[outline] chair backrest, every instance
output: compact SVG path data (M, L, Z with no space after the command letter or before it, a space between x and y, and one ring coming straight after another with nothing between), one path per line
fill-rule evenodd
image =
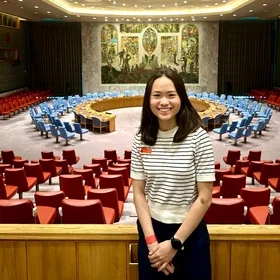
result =
M260 178L260 182L259 183L266 185L268 185L268 178L274 178L279 177L280 173L280 163L263 163L261 170Z
M249 166L249 162L250 164L249 160L237 160L236 163L235 167L233 169L233 174L242 174L241 169L242 167L246 167Z
M19 193L21 192L28 191L28 184L26 176L24 169L20 168L16 168L12 169L10 168L6 168L5 171L6 184L9 185L13 185L18 187L18 191Z
M56 167L62 167L62 170L60 174L62 175L63 174L69 174L73 173L73 167L69 166L67 161L66 159L62 159L60 160L55 160L55 163Z
M86 200L68 199L64 199L62 202L62 206L63 218L62 216L63 223L68 224L106 224L106 222L104 214L102 207L101 201L97 199Z
M270 192L271 194L270 188L264 187L252 187L248 188L242 188L240 194L242 199L244 200L245 206L249 207L248 208L256 206L267 206L269 205L270 197Z
M37 183L39 184L44 182L44 176L42 168L40 164L38 163L24 163L24 168L26 175L26 176L31 177L36 177L37 179Z
M20 199L2 200L1 198L0 203L0 223L5 224L31 224L35 223L35 219L33 216L33 204L31 200L29 199Z
M53 151L41 151L41 155L42 159L55 159L55 157Z
M92 164L100 164L100 165L102 169L102 171L107 172L108 168L107 159L105 158L92 158Z
M45 172L49 172L51 173L51 177L53 177L57 176L57 171L55 163L55 160L53 159L39 159L39 162L41 166L43 171Z
M273 200L272 202L273 210L273 215L270 216L270 224L275 224L280 225L280 196L276 196Z
M82 175L76 174L77 175L72 174L74 175L64 174L66 175L61 175L59 176L59 180L60 190L62 190L65 194L66 197L73 199L82 199L82 201L85 197L85 190L83 184L83 179Z
M226 162L227 164L234 165L236 164L236 161L240 159L240 150L228 150L228 152Z
M51 124L50 125L51 134L56 137L60 136L60 132L56 129L55 125Z
M60 136L65 139L68 139L69 138L67 132L66 128L64 127L59 126L58 129L60 133Z
M118 158L117 155L117 154L116 150L110 150L106 149L105 151L104 149L104 158L106 158L108 160L113 160L114 163L116 163Z
M73 172L73 174L78 174L82 175L84 182L85 185L87 186L91 186L92 188L96 188L95 180L93 176L93 170L91 169L74 169Z
M202 127L208 131L208 124L210 117L208 116L206 116L201 119L202 123Z
M63 150L62 155L63 155L63 159L66 159L69 165L71 165L76 164L79 159L78 158L76 155L74 148L73 150Z
M80 123L75 123L73 124L74 126L75 132L79 134L82 134L82 129Z
M232 121L231 125L229 125L231 126L227 128L229 129L227 130L229 133L234 131L236 129L238 122L239 121Z
M243 132L245 128L243 127L239 127L234 138L237 139L241 138L243 136Z
M0 199L7 199L7 194L5 186L3 179L3 178L0 174Z
M122 175L119 174L115 175L102 174L100 177L99 183L100 189L107 188L116 188L118 195L118 200L123 201L124 203L125 199L124 188L124 184Z
M115 222L118 222L120 218L120 212L118 199L117 192L115 188L108 188L106 189L93 189L89 190L87 195L87 199L99 199L101 202L103 207L113 208L115 211Z
M242 224L244 220L244 200L241 198L226 198L222 199L218 198L212 198L212 203L205 215L204 218L207 224Z
M223 123L221 127L220 128L219 134L223 134L227 132L228 124L227 123Z
M108 167L108 174L119 174L123 176L124 185L127 186L129 186L129 177L127 168L125 167L117 168L119 167Z
M246 184L246 176L244 175L224 175L222 179L222 184L220 189L220 193L223 198L236 198L240 193L242 188L245 188Z
M246 158L250 161L260 161L261 159L261 155L262 151L260 150L251 150L250 152L249 150L248 158Z
M246 176L248 177L252 177L254 172L260 172L262 167L263 163L262 161L251 161L249 164L249 165Z
M1 151L2 159L3 163L6 164L13 164L13 161L15 158L14 152L11 150L3 150Z
M125 150L124 153L124 159L131 159L131 155L132 151L130 150Z
M69 123L70 122L64 122L65 129L69 132L73 132L73 129Z
M95 175L95 178L99 178L101 174L101 168L100 164L86 164L82 166L84 167L82 168L87 169L91 169Z
M250 125L247 127L248 128L243 131L243 136L246 137L250 136L252 132L253 128L253 125Z

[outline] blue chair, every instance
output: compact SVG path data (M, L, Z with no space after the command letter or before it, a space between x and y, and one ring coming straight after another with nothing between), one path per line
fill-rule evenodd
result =
M265 122L265 121L264 119L260 119L256 125L255 124L252 130L254 132L254 136L255 138L257 137L257 133L259 133L260 136L261 134L261 132L264 126Z
M215 118L210 119L208 123L209 125L213 126L214 129L215 127L220 125L221 119L221 114L217 114L215 117Z
M75 133L80 134L80 140L82 140L82 135L86 133L88 133L89 130L87 129L82 128L80 124L78 123L74 123L74 125Z
M238 122L239 121L232 121L231 125L228 126L227 131L228 133L229 131L229 133L234 131L236 129Z
M61 137L65 139L65 145L68 145L69 140L73 138L75 135L76 134L67 131L65 127L58 127L60 134Z
M60 119L56 118L54 118L54 123L57 127L61 127L59 126L64 127L64 125L61 121Z
M243 118L238 122L237 127L237 128L241 127L245 127L248 121L248 119L247 118Z
M244 139L244 143L248 142L247 141L247 137L249 137L251 135L254 125L249 125L243 132Z
M210 118L209 116L206 116L201 119L202 123L202 128L206 130L207 132L208 130L208 122Z
M56 143L58 143L58 139L60 135L60 133L56 128L56 126L52 124L50 124L50 129L52 136L56 137Z
M79 114L79 118L81 126L84 126L86 129L87 123L87 119L81 114ZM75 119L76 121L76 118Z
M71 126L69 122L64 122L64 126L68 132L75 132L75 128L72 126Z
M46 138L48 138L48 132L50 132L50 128L48 124L47 126L43 121L38 121L37 124L37 126L41 132L41 134L42 136L45 131L46 135Z
M222 138L222 135L226 133L227 133L228 123L223 123L221 127L219 128L217 128L213 129L213 132L219 134L219 139L221 142Z
M235 140L234 143L234 145L237 145L237 140L241 138L242 136L243 138L243 135L244 127L239 127L237 131L236 132L232 132L228 134L229 137Z
M93 132L95 128L99 129L99 131L101 134L104 129L106 133L107 130L108 124L107 122L100 121L99 118L95 117L93 117L92 120L92 124Z

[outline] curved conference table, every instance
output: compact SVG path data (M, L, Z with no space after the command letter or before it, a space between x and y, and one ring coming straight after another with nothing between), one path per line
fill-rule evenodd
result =
M138 96L124 97L120 97L103 99L93 100L84 102L76 106L74 110L75 114L75 121L80 122L79 115L81 115L91 122L93 117L98 118L102 122L108 122L108 131L111 132L115 131L115 121L116 115L106 112L110 110L123 108L134 107L141 107L143 103L143 94ZM189 97L190 101L199 114L201 118L208 116L211 118L216 118L214 117L219 114L223 114L227 111L226 107L218 102L216 102L209 100L205 100Z

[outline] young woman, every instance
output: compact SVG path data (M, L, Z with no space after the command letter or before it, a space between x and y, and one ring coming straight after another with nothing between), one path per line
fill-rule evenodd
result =
M210 246L209 235L203 217L211 203L212 191L212 183L215 179L214 170L214 161L212 145L207 133L201 127L201 121L198 114L191 104L187 96L183 80L177 73L169 69L163 69L152 77L147 83L144 97L141 123L140 128L134 139L132 151L131 177L133 181L134 201L138 217L137 221L139 236L138 252L139 262L139 280L172 279L185 280L211 280Z

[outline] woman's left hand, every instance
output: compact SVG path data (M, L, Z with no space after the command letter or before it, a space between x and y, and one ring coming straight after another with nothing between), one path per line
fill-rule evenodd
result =
M166 268L167 265L172 262L173 257L176 255L177 251L172 248L170 239L165 241L158 244L159 246L157 250L153 250L149 252L149 259L152 265L152 267L154 267L158 268L158 271L161 271Z

